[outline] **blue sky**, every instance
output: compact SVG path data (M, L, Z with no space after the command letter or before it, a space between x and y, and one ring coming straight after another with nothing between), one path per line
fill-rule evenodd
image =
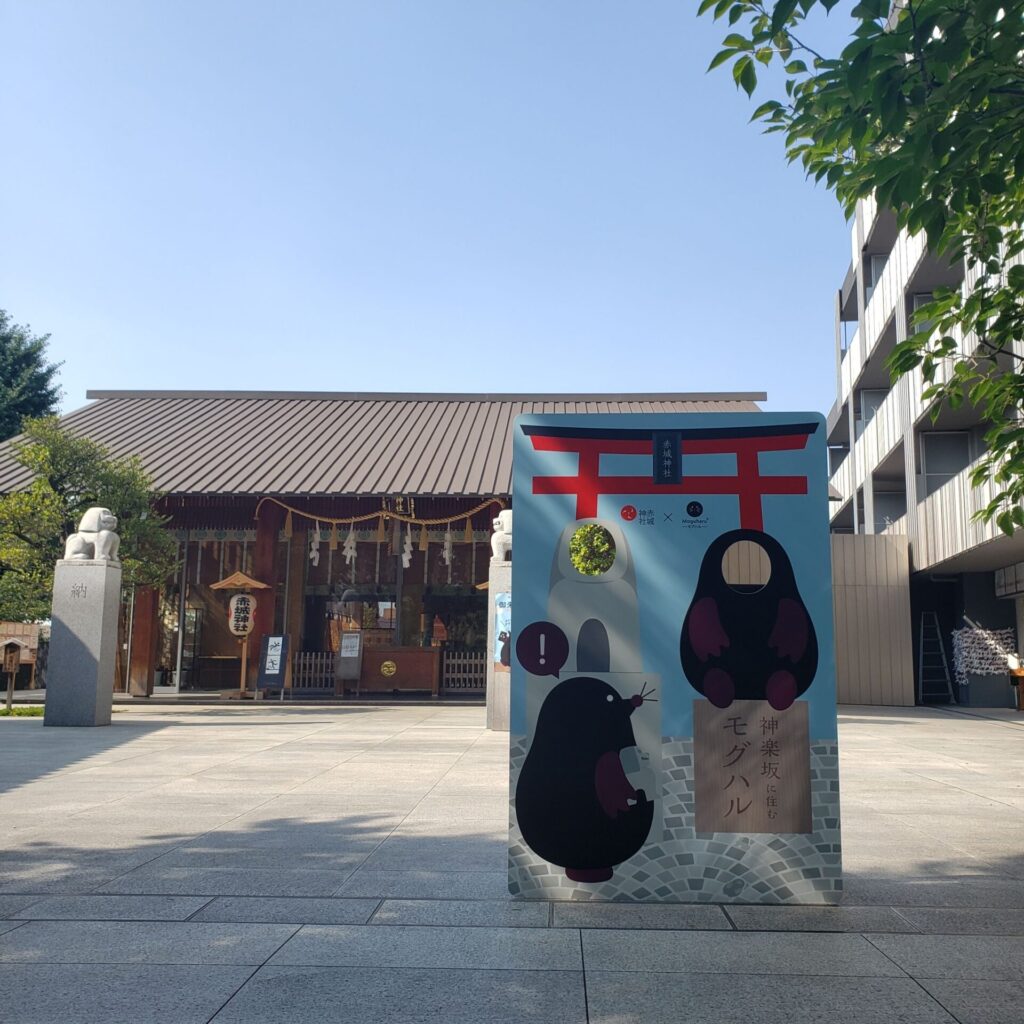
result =
M285 2L197 0L0 0L0 111L6 154L0 165L0 306L51 339L70 409L82 404L86 388L232 388L284 390L525 391L768 390L770 409L828 409L834 397L833 300L849 259L849 232L834 198L784 162L781 141L746 123L753 107L725 71L703 73L726 28L695 16L697 0L350 0ZM835 12L824 34L839 35Z

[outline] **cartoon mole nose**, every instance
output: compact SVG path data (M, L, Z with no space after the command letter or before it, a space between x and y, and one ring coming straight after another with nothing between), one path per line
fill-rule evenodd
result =
M634 694L630 699L631 704L634 709L638 708L642 705L643 701L643 697L639 694Z

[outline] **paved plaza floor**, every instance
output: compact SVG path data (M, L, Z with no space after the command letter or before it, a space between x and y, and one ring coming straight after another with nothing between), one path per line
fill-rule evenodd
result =
M843 709L840 729L846 895L841 908L540 903L512 900L506 890L507 736L486 732L479 708L160 708L125 709L106 729L44 729L39 719L0 719L0 1021L12 1024L223 1024L467 1022L542 1024L758 1024L770 1022L1019 1024L1024 1018L1024 724L1009 712L983 716L925 709Z

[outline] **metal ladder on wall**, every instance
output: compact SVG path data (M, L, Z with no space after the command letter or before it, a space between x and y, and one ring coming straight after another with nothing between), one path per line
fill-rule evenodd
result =
M952 687L950 673L942 638L937 614L933 611L922 612L919 636L919 657L918 664L917 697L919 704L934 703L956 703Z

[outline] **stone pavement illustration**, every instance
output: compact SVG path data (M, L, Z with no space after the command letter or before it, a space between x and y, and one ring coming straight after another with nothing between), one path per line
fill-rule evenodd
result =
M482 708L153 708L116 712L110 729L44 730L39 719L0 721L0 1020L17 1024L199 1024L203 1022L412 1021L640 1024L741 1021L1016 1024L1024 1014L1024 727L1007 711L975 715L926 709L844 708L840 716L845 895L837 908L527 901L507 894L508 739L485 730Z

